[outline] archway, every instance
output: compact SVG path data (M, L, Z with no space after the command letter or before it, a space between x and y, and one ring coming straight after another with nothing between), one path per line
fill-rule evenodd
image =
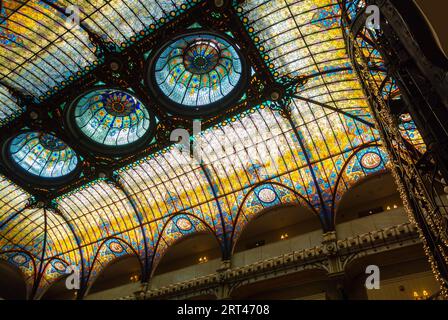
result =
M373 175L362 179L344 194L339 204L336 216L336 220L337 224L368 216L386 211L394 212L401 209L403 205L394 180L391 174L389 172Z
M87 296L95 294L95 299L102 299L102 295L98 294L105 291L113 289L124 292L112 295L116 297L124 296L130 294L123 287L127 285L134 287L139 285L141 274L141 264L139 258L135 255L125 255L116 258L103 267L103 268L91 285L88 291ZM129 289L130 293L136 290L134 289ZM107 296L103 296L106 298L111 298Z
M234 253L236 253L253 248L275 242L293 238L302 235L315 231L322 232L321 224L319 219L310 209L298 204L285 204L265 209L262 211L244 227L234 246Z
M85 297L96 294L95 299L106 299L115 298L119 296L125 296L134 291L135 284L139 283L143 274L143 265L137 252L132 245L122 238L116 237L110 237L103 241L99 247L88 273L87 283ZM105 293L113 289L119 293L113 294ZM128 285L126 290L123 286Z
M183 237L169 246L156 267L153 274L155 276L171 272L177 270L200 264L203 264L213 260L221 260L222 254L221 248L215 236L209 232L203 231L196 233L190 234Z
M276 182L272 182L258 185L251 189L246 195L238 211L231 236L232 252L234 252L238 243L238 251L249 249L268 242L274 242L286 239L293 235L297 235L311 231L320 230L322 225L317 213L306 199L293 190L283 185ZM262 236L267 239L254 240L254 236ZM239 240L243 233L245 234L243 241Z
M52 284L48 289L42 296L39 300L72 300L76 299L77 295L76 291L74 290L68 290L66 284L67 275L62 277Z
M162 225L161 232L154 250L151 262L152 263L151 282L153 286L163 286L175 282L183 281L195 277L215 272L221 262L223 254L222 246L214 231L207 222L190 213L182 212L169 217ZM183 272L178 272L174 275L173 271L183 269Z
M440 288L432 273L431 268L425 255L421 244L416 244L399 248L393 250L357 257L347 263L345 269L346 291L350 300L411 300L415 298L414 293L423 296L423 291L427 292L426 298L438 292ZM379 289L367 290L365 286L367 278L370 274L366 274L366 268L369 266L377 266L379 269L379 277L380 283Z

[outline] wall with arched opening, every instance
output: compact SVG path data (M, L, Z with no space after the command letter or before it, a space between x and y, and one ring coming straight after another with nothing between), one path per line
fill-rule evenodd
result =
M113 289L120 290L120 287L136 283L142 278L143 270L143 264L138 253L126 240L113 237L104 241L99 248L88 274L86 288L87 286L86 295L87 296ZM97 295L97 298L101 298L101 295Z
M404 209L403 204L398 192L392 175L388 172L384 172L361 179L346 192L340 201L336 215L336 230L339 239L343 239L375 230L381 230L393 226L409 222L407 215Z
M320 244L322 240L322 225L319 217L306 200L289 188L283 185L275 183L268 183L257 186L248 192L238 211L233 234L231 238L233 254L232 263L236 266L241 266L261 260L304 248L308 248Z
M212 228L206 222L192 214L188 213L179 213L169 218L163 222L163 227L155 246L153 255L151 261L152 270L151 275L151 286L157 287L185 280L215 272L221 263L223 255L223 244L220 242ZM182 273L178 271L182 269Z
M403 207L402 201L399 194L394 180L392 176L389 172L384 172L376 175L366 177L360 180L347 191L346 192L339 203L338 210L336 213L336 221L338 224L352 220L372 214L384 212Z
M307 208L297 204L284 204L262 210L255 218L248 222L242 231L237 240L234 247L234 253L236 253L256 247L260 245L268 244L295 237L316 231L322 232L320 221L312 211Z
M353 257L347 264L345 268L345 290L349 299L354 300L410 300L414 299L414 291L421 295L424 290L430 295L437 293L439 290L439 286L432 273L427 258L426 258L421 244L417 243L414 245L369 255ZM379 270L380 284L379 289L371 290L367 290L365 286L366 278L366 268L371 265L378 266Z
M74 300L78 297L77 296L76 290L68 290L66 284L66 282L68 275L66 275L59 278L55 281L51 283L41 295L39 300Z
M68 290L66 286L65 281L68 276L68 269L70 265L67 261L57 258L53 258L46 262L41 276L35 297L36 299L51 300L70 300L76 298L75 291L73 290Z
M379 145L373 145L361 148L351 153L345 161L336 180L334 191L333 190L332 209L333 223L336 224L336 219L338 219L337 213L339 213L342 199L346 198L346 194L363 181L373 176L377 176L387 172L389 164L387 153ZM390 187L393 185L394 190L396 190L395 184L391 184ZM393 192L393 190L388 190L388 192ZM369 193L365 195L369 198Z
M125 255L115 259L106 265L98 275L95 280L91 285L87 294L83 299L90 300L113 299L114 298L131 295L140 288L141 266L140 260L134 255Z
M17 294L21 296L18 299L30 299L31 297L36 276L36 260L29 252L13 250L9 251L0 252L0 263L2 263L2 272L4 272L3 280L8 280L7 274L11 275L11 279L15 279L17 285L18 285L17 289L20 289ZM25 296L23 293L22 280L25 285ZM2 298L7 299L9 294L6 292ZM8 289L8 285L5 284L2 288ZM17 295L16 294L13 295L13 298Z
M322 240L322 228L319 220L313 212L307 208L296 204L285 204L269 208L264 210L246 225L235 244L232 262L234 266L242 266L265 259L274 257L295 251L320 245Z
M291 206L307 208L309 213L315 213L315 221L319 221L317 214L307 200L306 200L293 190L287 187L277 183L265 183L257 186L251 189L246 195L241 205L238 210L235 220L230 240L234 251L235 245L248 224L252 221L270 211L271 209L279 207L291 207ZM283 223L283 225L279 225L279 227L284 227L288 223ZM298 214L298 217L303 215Z

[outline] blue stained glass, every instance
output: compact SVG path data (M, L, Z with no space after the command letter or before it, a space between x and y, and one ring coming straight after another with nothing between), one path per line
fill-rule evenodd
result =
M320 28L327 29L334 27L337 25L340 19L339 18L340 14L339 13L339 6L335 5L333 6L326 7L324 8L318 9L314 15L311 23L320 27Z
M57 178L66 176L75 170L78 163L78 159L74 151L61 140L50 134L39 132L30 132L20 134L12 140L9 149L12 160L18 165L30 174L44 178Z
M156 61L155 70L155 77L157 84L163 93L171 100L179 104L190 107L202 106L214 103L231 94L241 79L243 67L239 56L234 46L224 39L215 35L203 33L199 34L187 35L173 42L164 49Z
M129 93L124 91L113 89L100 89L88 93L80 99L78 101L74 111L76 124L83 134L98 143L108 146L121 146L133 143L143 137L150 127L151 119L148 111L141 101Z

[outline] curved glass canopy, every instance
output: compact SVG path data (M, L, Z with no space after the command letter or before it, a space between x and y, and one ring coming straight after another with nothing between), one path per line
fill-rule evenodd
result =
M240 89L244 75L244 65L243 58L239 53L237 48L222 36L205 32L194 32L175 39L162 48L156 58L150 77L161 92L169 101L188 109L197 110L218 102L222 103L224 98L232 97Z
M76 168L78 163L78 159L75 152L60 139L50 134L39 132L30 132L20 134L13 138L9 146L9 154L13 162L28 173L43 178L48 178L52 179L66 176L73 172Z
M99 144L107 146L124 146L136 142L146 134L150 128L151 122L151 118L147 108L143 104L142 102L130 93L122 90L112 89L98 89L87 93L80 98L75 102L74 113L75 124L80 131L90 139Z
M114 171L119 186L102 179L86 184L53 200L61 214L54 214L40 208L27 208L32 196L0 173L0 251L19 250L29 252L28 256L15 258L26 272L31 287L46 288L57 280L62 266L55 263L46 268L33 268L33 261L63 261L70 265L84 266L88 281L105 266L110 256L118 257L129 250L125 244L129 244L139 256L157 261L177 239L191 233L211 229L224 248L230 243L234 246L245 225L265 208L298 200L311 207L321 218L326 231L334 227L339 203L348 190L364 178L387 169L391 165L382 149L380 138L376 129L361 119L373 121L361 82L351 68L344 41L338 1L331 0L289 1L247 0L243 2L232 2L238 18L251 36L247 43L256 47L274 77L280 82L284 76L306 75L310 79L295 93L309 102L294 97L290 102L291 122L267 104L249 105L250 109L207 129L195 138L203 148L202 157L204 165L190 161L178 148L168 148ZM71 64L64 63L71 71L78 64L83 65L81 57L91 60L79 44L83 40L72 37L57 41L59 34L49 35L48 30L58 30L59 20L52 24L50 19L31 19L29 13L40 1L27 1L6 16L5 21L13 31L26 24L27 28L15 33L21 37L24 46L0 47L6 61L15 61L18 65L4 62L9 75L4 80L11 86L40 95L46 93L60 77L70 73L59 64L70 58ZM159 17L166 17L180 1L113 1L113 5L103 6L80 0L82 19L103 37L119 45L154 21L154 29L160 28ZM188 68L202 75L217 59L185 61ZM217 102L225 106L227 97L238 95L231 93ZM8 143L5 155L11 160ZM263 150L273 151L267 158ZM323 8L332 14L317 12ZM184 106L193 111L198 107ZM151 50L160 49L158 43ZM216 52L212 45L208 52ZM73 111L75 104L66 109ZM92 145L95 140L85 139ZM208 104L200 108L211 109ZM331 28L323 27L330 22ZM72 120L67 125L76 125Z

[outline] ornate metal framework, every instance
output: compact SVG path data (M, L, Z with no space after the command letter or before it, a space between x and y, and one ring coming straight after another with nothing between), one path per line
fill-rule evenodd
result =
M404 19L411 12L418 16L416 6L409 1L405 12L403 4L397 5L395 1L368 1L342 1L343 11L343 25L349 30L345 35L348 50L354 66L362 81L364 89L371 103L373 113L377 121L382 139L388 147L388 151L393 164L392 171L411 220L418 226L425 250L441 287L441 294L446 296L448 287L448 205L443 195L447 180L446 161L448 154L446 149L448 138L445 122L448 118L448 106L445 93L448 88L446 80L446 60L438 60L438 64L445 64L445 68L433 64L434 51L429 58L427 53L433 42L423 41L421 35L417 34ZM400 133L399 116L406 112L410 113L420 131L428 149L423 155ZM367 16L365 10L367 5L377 5L381 12L381 22L380 29L376 30L365 27ZM388 99L384 92L385 84L392 78L397 86L399 100ZM384 77L378 77L374 69L380 63L384 68ZM432 50L441 50L433 46Z

